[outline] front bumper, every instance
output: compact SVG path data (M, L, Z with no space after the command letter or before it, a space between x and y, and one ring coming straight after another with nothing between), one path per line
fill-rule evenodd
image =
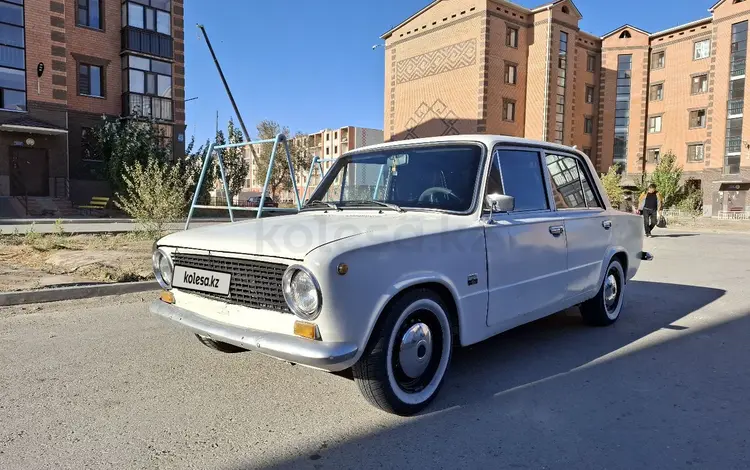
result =
M315 341L304 338L276 333L254 330L221 323L185 309L160 301L154 301L150 307L150 312L172 321L196 333L217 341L227 343L249 350L254 351L283 360L333 372L350 368L359 348L354 343L339 343Z

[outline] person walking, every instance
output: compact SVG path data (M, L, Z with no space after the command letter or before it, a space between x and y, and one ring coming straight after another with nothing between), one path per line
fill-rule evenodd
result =
M644 222L644 226L646 237L652 237L652 231L658 222L658 217L662 210L663 206L663 200L661 195L657 190L656 185L652 183L648 187L647 191L639 196L639 213L643 215Z

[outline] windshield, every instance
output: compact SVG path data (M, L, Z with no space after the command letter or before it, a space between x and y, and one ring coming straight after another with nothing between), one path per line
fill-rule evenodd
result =
M459 212L469 211L472 207L482 154L481 146L463 144L415 148L395 149L345 156L339 159L308 202L308 206L314 206L316 201L335 204L338 208L371 206L383 209L384 203L407 209L411 208L434 209Z

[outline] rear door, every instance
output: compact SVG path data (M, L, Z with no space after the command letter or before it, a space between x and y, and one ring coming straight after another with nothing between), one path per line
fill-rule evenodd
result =
M567 254L568 288L567 297L574 297L597 289L599 285L599 278L606 253L612 241L612 219L606 210L598 193L587 165L578 155L548 151L545 155L546 168L551 184L556 213L563 219L567 235Z
M514 196L517 208L511 213L491 215L485 230L486 241L489 297L488 326L502 329L502 325L509 328L524 322L527 318L547 313L553 313L566 294L567 253L565 228L562 218L551 208L542 160L544 154L540 149L526 148L498 147L493 151L491 172L486 191Z

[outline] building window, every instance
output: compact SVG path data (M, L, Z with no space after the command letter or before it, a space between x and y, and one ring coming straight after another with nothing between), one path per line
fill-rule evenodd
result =
M588 134L592 134L593 132L593 118L587 115L584 119L584 133Z
M652 58L652 69L661 69L665 67L665 51L661 51L653 53Z
M622 32L619 37L621 39L627 39L631 38L631 35L629 31L626 30Z
M662 129L662 116L654 116L649 118L649 133L660 133Z
M503 117L504 121L515 122L516 102L512 100L504 99L503 102Z
M583 148L583 153L586 155L590 158L592 155L592 149L590 148Z
M78 93L83 96L100 97L104 97L104 91L105 89L103 68L100 66L80 63L78 69L79 69L78 80Z
M514 48L518 48L519 42L519 30L515 28L508 26L506 34L506 46Z
M123 83L123 92L128 94L129 98L128 105L131 113L156 119L173 120L172 94L172 63L131 55L127 55L122 57Z
M692 77L691 94L695 95L696 94L702 94L708 92L708 74L703 74Z
M12 2L0 1L0 108L5 110L22 111L26 110L25 41L24 20L24 7L17 4L18 0Z
M662 101L663 99L663 85L664 84L660 83L659 84L655 84L650 87L650 98L649 96L650 101Z
M336 146L338 145L334 146L334 154L337 154L338 152L338 146Z
M632 55L618 55L618 65L616 91L615 118L615 129L613 159L615 164L625 164L627 159L629 128L630 92L632 69Z
M694 60L699 60L708 58L710 55L710 39L704 39L706 40L699 41L694 44Z
M326 155L330 155L330 147L326 147Z
M706 110L704 109L698 110L690 111L689 118L689 126L691 129L696 128L706 128Z
M660 149L658 148L650 148L652 149L647 149L646 156L646 162L652 164L657 164L659 160L660 154Z
M732 25L732 31L730 51L730 71L729 92L728 113L726 127L724 163L723 173L728 174L740 174L741 157L743 144L743 135L742 131L743 125L745 85L747 46L748 22L744 21Z
M103 29L103 22L101 14L101 7L102 0L77 0L77 25L97 29Z
M560 38L559 59L558 64L559 68L558 72L557 85L556 116L555 121L555 142L562 144L564 141L564 127L566 82L567 74L567 62L568 40L568 34L565 32L560 32Z
M517 65L508 63L505 63L505 83L508 84L515 85L517 82Z
M587 71L591 72L595 72L596 60L596 56L589 54L587 57Z
M586 90L585 101L590 104L594 102L594 87L590 85L586 85Z
M162 34L171 35L171 4L170 0L138 0L138 3L128 2L123 4L123 24L131 27L155 31Z
M687 162L702 162L704 159L704 144L689 144L687 154Z

